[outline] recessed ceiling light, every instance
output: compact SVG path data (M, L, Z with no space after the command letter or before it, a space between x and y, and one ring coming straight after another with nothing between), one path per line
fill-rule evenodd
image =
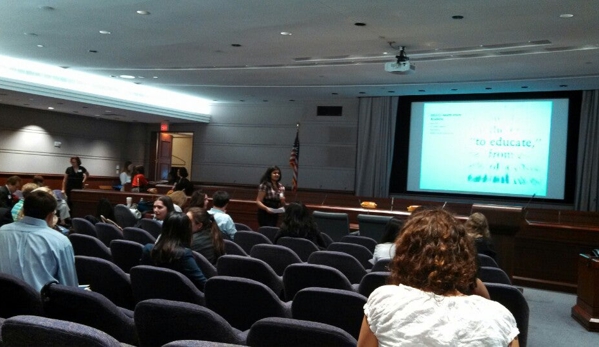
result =
M422 90L417 90L420 92L425 92L425 90L421 89Z
M99 51L95 50L88 50L89 53L96 53Z
M359 92L359 94L367 94L364 92Z
M282 31L284 32L280 32L281 35L286 36L290 36L293 34L290 32Z
M48 107L48 110L54 110L54 107Z
M137 77L130 75L119 75L120 78L127 79L134 79Z
M383 52L382 54L384 55L388 55L390 53L388 52Z
M366 23L361 22L357 22L353 24L356 26L366 26Z
M137 76L138 79L143 79L146 77L141 76Z
M155 79L158 79L158 76L154 76L151 78Z
M40 44L38 44L37 47L40 48L44 48L44 45Z
M456 91L459 89L453 88L452 87L451 91Z
M560 14L560 18L571 18L575 16L572 14Z
M110 31L102 30L100 30L99 33L105 35L110 35L111 33Z
M145 10L139 10L135 12L138 14L141 15L150 15L150 12Z
M395 91L388 91L388 93L395 93Z
M241 47L241 44L231 44L232 47Z
M295 100L293 99L288 100L291 102L295 102Z
M493 88L489 87L484 88L487 90L491 90Z
M527 89L529 87L527 86L522 86L521 88L523 89Z
M464 16L460 15L455 15L451 17L453 18L451 19L460 20L464 18Z
M332 95L338 95L338 93L334 92L333 91Z

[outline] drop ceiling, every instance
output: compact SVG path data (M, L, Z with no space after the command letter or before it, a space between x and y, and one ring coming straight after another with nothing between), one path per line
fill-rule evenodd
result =
M267 103L282 104L296 101L397 95L506 92L599 89L599 0L526 1L416 0L411 1L361 0L326 1L322 0L274 0L132 1L122 0L84 1L48 0L44 1L0 1L0 55L43 63L124 81L123 75L136 77L125 81L208 99L212 104ZM117 108L59 99L6 88L0 91L0 103L55 111L116 120L154 123L170 118ZM416 69L413 74L399 75L384 72L384 62L394 61L399 46L404 46Z

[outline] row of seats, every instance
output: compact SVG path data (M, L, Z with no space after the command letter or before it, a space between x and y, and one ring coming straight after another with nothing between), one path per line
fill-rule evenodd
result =
M297 293L294 302L283 303L263 284L249 279L221 276L215 276L207 281L205 293L205 306L227 324L220 323L221 330L231 326L240 331L247 331L258 321L264 318L275 317L300 319L324 323L338 327L355 338L358 336L362 313L362 308L367 298L354 292L321 288L307 288ZM142 335L155 334L169 335L161 329L150 328L141 333L140 327L144 322L155 323L157 319L153 318L145 321L138 315L138 311L148 299L141 300L135 308L135 312L117 306L101 294L58 284L48 284L41 290L41 295L32 291L30 301L38 303L35 309L25 310L25 306L16 303L14 292L2 300L7 301L11 299L16 310L1 313L8 318L17 314L29 314L69 321L93 327L106 333L121 342L136 345L142 340ZM174 325L180 329L192 331L204 329L205 324L192 325L183 321ZM186 291L178 287L177 281L165 284L176 297ZM133 269L132 275L133 281L140 274L152 267L141 266ZM2 282L11 281L18 284L19 280L9 275L2 275ZM155 338L149 338L141 345L154 345ZM203 303L187 303L187 307L204 306ZM141 294L136 292L136 296L149 294L142 290ZM20 285L24 288L28 287L23 281ZM173 311L173 316L182 316Z
M205 308L190 304L159 300L151 300L140 304L136 314L143 322L138 328L141 346L188 347L278 346L298 347L309 346L325 346L354 347L357 342L353 337L340 329L326 324L300 320L274 317L261 319L246 332L238 332L224 321ZM39 346L55 347L74 346L118 347L123 345L111 336L99 330L82 324L36 316L20 315L4 321L0 342L4 347ZM155 317L155 319L145 319L145 317Z
M345 236L350 235L350 225L348 213L337 213L318 211L314 211L312 215L315 222L318 226L320 231L325 233L334 241L339 241ZM392 217L390 216L384 216L364 214L357 214L359 229L359 235L368 237L378 242L382 237L384 233L385 227L388 222ZM253 230L249 227L241 223L236 223L237 230ZM258 230L265 227L261 227Z

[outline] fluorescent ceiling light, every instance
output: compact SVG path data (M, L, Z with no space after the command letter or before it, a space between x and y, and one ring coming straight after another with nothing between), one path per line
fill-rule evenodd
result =
M208 122L210 118L210 101L202 98L144 85L135 84L130 81L116 79L40 63L17 59L0 55L0 88L94 104L183 119L204 122Z

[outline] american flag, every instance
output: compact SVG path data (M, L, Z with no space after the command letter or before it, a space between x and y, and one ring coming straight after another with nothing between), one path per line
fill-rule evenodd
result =
M292 184L292 191L297 191L298 176L299 158L300 147L299 136L299 130L298 128L296 135L293 147L291 151L290 160L289 158L289 163L293 171Z

